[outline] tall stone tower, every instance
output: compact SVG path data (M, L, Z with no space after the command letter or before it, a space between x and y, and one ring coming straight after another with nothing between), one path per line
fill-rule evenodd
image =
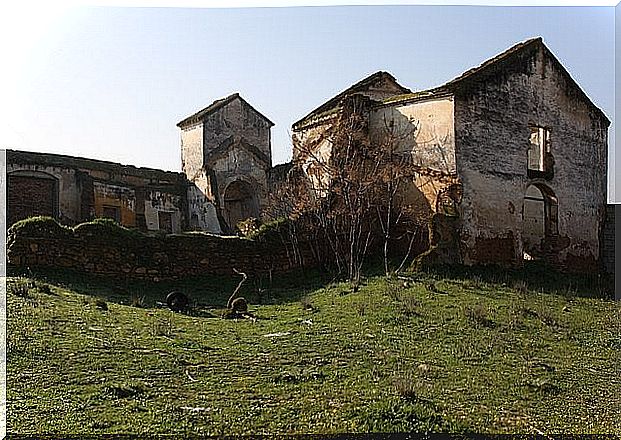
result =
M190 116L177 124L181 131L182 168L187 177L194 185L190 188L188 196L190 216L189 221L191 228L218 233L233 232L238 222L250 217L260 218L261 213L267 202L268 193L267 174L272 165L271 148L271 128L274 124L236 93L216 101L204 109Z

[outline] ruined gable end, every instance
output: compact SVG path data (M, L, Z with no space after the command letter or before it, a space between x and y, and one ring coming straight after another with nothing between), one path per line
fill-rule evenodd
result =
M494 263L520 266L525 260L540 260L564 270L597 271L606 200L608 118L589 98L539 37L519 44L444 85L455 97L455 145L457 169L463 183L462 217L463 259L468 264Z

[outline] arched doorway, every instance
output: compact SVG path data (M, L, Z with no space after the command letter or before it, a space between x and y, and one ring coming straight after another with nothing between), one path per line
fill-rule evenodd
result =
M46 216L58 218L58 180L53 176L44 172L34 171L23 171L19 170L8 174L7 179L7 223L10 225L20 220L34 216Z
M252 217L259 218L259 209L256 195L254 190L250 184L241 180L236 180L227 186L224 195L224 215L227 223L232 230L235 230L236 225L241 221Z
M544 242L548 239L558 235L558 201L552 190L546 186L541 184L535 184L529 186L526 191L524 198L523 211L523 228L522 235L524 252L531 256L537 257L541 254Z

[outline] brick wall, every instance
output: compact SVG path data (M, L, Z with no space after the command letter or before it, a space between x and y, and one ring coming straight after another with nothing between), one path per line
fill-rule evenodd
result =
M8 181L7 204L8 202L8 224L12 224L19 220L38 215L51 216L56 216L56 185L55 180L28 176L9 176Z

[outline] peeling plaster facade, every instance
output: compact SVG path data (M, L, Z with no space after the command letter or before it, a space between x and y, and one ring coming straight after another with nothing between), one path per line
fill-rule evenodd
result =
M455 90L455 118L457 165L463 186L463 198L461 204L463 259L466 264L500 262L510 265L520 264L527 249L522 237L525 225L525 196L529 187L535 185L550 192L557 200L557 231L542 238L532 250L536 255L554 265L580 271L594 271L599 268L606 202L608 119L584 94L561 65L540 40L534 40L506 59L498 70L480 78L471 78ZM530 127L545 127L549 132L549 144L552 176L529 175L528 162Z
M179 232L186 227L186 182L183 174L145 168L138 168L114 163L60 155L7 150L8 206L8 224L33 215L45 215L54 217L64 224L73 225L99 217L112 218L124 226L149 231Z
M526 258L542 259L560 268L579 271L600 271L605 250L606 204L608 118L588 98L539 37L518 44L455 79L433 89L415 92L399 84L388 72L378 72L349 87L293 124L293 162L303 163L306 175L327 187L330 179L295 145L312 145L314 155L328 162L334 150L328 135L348 100L359 99L363 104L369 142L380 142L388 131L398 134L398 150L422 168L410 186L407 203L418 205L422 217L431 220L435 213L446 214L445 206L451 206L453 218L441 228L454 228L448 235L459 238L450 254L456 263L521 266ZM97 217L112 217L125 226L151 231L203 230L219 234L234 233L237 222L248 217L263 217L271 193L283 190L291 163L272 167L270 128L275 124L235 93L180 121L182 173L174 173L66 156L7 151L8 203L8 224L29 215L50 215L70 225Z
M274 124L255 109L236 93L215 102L204 109L180 122L178 126L181 130L182 167L184 172L193 186L189 191L190 227L198 229L229 233L234 232L238 222L249 217L259 218L267 203L268 197L268 185L267 174L272 167L271 144L271 128Z
M539 37L519 44L440 87L415 93L401 93L379 99L372 99L367 115L369 140L380 143L387 130L398 134L399 150L409 155L412 161L428 170L415 178L419 204L431 214L438 212L447 197L454 199L458 218L455 234L459 239L454 254L459 263L521 266L525 259L541 259L561 269L590 272L602 270L602 244L606 203L608 118L588 98ZM317 153L329 161L332 146L318 140L335 121L346 100L361 94L368 97L363 85L386 74L379 72L341 93L293 125L294 141L316 143Z

